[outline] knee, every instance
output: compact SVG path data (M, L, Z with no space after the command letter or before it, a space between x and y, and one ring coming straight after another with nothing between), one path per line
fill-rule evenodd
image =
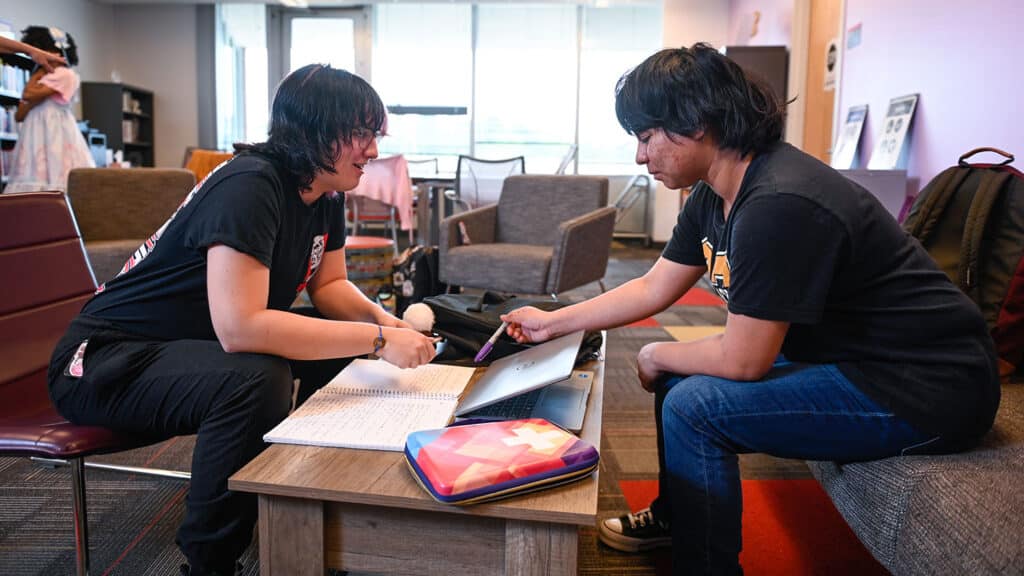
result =
M715 415L715 407L718 403L720 392L716 383L717 379L712 377L698 375L688 377L675 384L666 394L661 416L666 428L681 426L691 430L700 431L707 430Z
M243 367L240 371L244 376L244 381L239 389L241 401L249 405L259 421L272 426L287 416L290 407L293 388L293 379L289 363L280 357L262 354L239 354Z

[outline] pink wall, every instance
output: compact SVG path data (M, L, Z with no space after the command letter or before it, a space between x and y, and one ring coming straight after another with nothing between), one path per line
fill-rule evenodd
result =
M868 103L869 112L861 142L862 167L871 154L890 98L916 92L920 95L913 126L908 172L918 190L945 167L955 164L961 154L978 146L993 146L1018 155L1017 168L1024 168L1024 112L1019 104L1024 100L1024 36L1020 24L1024 19L1024 3L1017 0L977 0L973 3L954 0L846 0L845 30L861 23L861 44L849 50L844 49L838 108L842 112L852 105ZM993 155L983 155L982 160L993 160Z
M790 45L792 24L793 0L729 0L729 20L728 45L739 46L765 46ZM756 35L750 36L754 30L755 12L759 12L760 16L757 20Z

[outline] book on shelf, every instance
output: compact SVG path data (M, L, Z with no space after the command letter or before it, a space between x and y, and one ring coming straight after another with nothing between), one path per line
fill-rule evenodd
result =
M443 427L450 423L459 400L476 370L472 367L426 364L413 369L400 369L382 360L356 359L279 424L263 436L266 442L394 451L403 451L409 432Z

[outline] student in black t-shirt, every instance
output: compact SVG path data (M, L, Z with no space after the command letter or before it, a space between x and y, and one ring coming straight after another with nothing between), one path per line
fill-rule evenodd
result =
M927 255L869 193L810 156L780 141L785 111L768 87L707 45L660 51L623 76L617 87L616 110L621 125L638 139L636 161L670 189L694 186L662 256L646 274L596 298L550 313L524 307L507 315L510 335L521 341L542 341L574 330L610 328L645 318L670 306L708 272L710 282L729 307L724 333L692 342L658 342L645 345L636 360L640 385L655 394L661 472L659 496L650 508L600 523L600 539L614 548L631 552L672 544L674 573L738 574L742 498L737 454L757 452L798 459L855 461L909 454L950 452L971 446L991 427L1000 397L994 346L978 308L948 280Z
M385 120L385 108L375 91L360 77L328 66L310 65L291 73L279 86L273 105L268 141L239 147L243 150L200 182L171 217L87 303L56 348L49 368L50 395L59 411L72 422L103 426L154 439L197 433L186 516L176 539L190 565L182 565L183 574L235 574L236 562L250 542L257 510L253 496L227 490L227 478L264 449L262 435L288 415L295 377L300 380L299 403L339 371L351 357L373 353L400 367L415 367L434 358L433 342L362 295L346 276L344 198L339 193L357 186L366 163L377 157L376 138ZM293 311L289 307L304 288L317 310Z

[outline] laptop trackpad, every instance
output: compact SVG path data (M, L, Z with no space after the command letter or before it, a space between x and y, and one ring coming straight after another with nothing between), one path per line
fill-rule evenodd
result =
M569 430L575 432L579 431L582 427L594 372L588 371L574 371L571 378L551 384L543 389L543 394L531 413L531 417L544 418Z

